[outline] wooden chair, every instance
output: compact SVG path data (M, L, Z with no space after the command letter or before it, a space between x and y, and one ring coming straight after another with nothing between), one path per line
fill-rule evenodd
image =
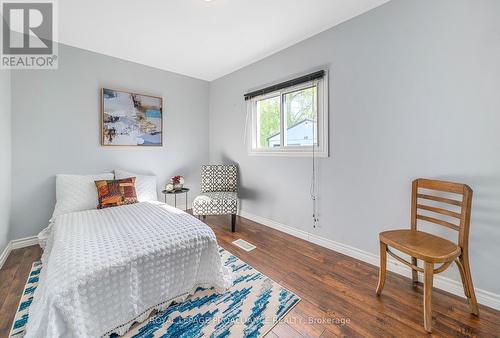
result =
M386 231L379 234L380 246L380 265L379 280L376 293L380 295L384 286L386 275L387 254L411 268L413 285L418 283L418 272L424 272L424 326L426 331L430 333L432 329L432 312L431 301L433 282L433 275L445 270L454 262L458 265L464 289L465 295L468 299L471 313L478 316L479 312L471 275L469 260L468 243L472 196L473 192L470 187L464 184L425 179L418 179L413 181L412 188L411 228L407 230L398 230ZM424 221L434 223L458 231L458 244L429 233L417 230L417 221ZM390 251L389 246L411 256L411 263ZM424 260L423 270L417 264L417 260ZM442 205L453 205L454 211L446 209ZM443 197L444 194L448 195L454 194L460 198ZM439 214L438 218L428 216L428 214ZM451 219L458 219L458 224L451 223ZM440 267L434 268L434 263L440 263Z

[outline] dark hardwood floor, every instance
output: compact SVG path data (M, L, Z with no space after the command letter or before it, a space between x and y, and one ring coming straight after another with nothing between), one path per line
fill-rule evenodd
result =
M39 246L32 246L12 251L0 271L0 337L8 337L14 316L25 284L33 262L39 260L42 252Z
M238 216L236 233L230 233L230 217L216 217L205 219L215 232L220 245L243 260L300 296L303 300L266 336L271 338L306 337L417 337L424 336L447 337L500 337L500 312L480 305L480 318L470 315L465 300L437 289L433 290L433 335L427 335L423 328L422 298L422 287L412 288L411 280L389 272L382 297L375 296L379 268L277 231ZM16 307L32 262L39 259L41 252L37 245L13 251L0 272L0 338L8 335ZM245 239L258 247L248 253L231 244L237 238Z

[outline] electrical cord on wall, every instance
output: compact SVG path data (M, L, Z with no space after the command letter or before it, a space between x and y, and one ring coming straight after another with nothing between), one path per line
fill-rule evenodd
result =
M312 212L313 224L313 228L316 228L317 224L319 220L317 213L317 206L316 183L316 166L315 149L315 145L316 135L314 125L314 120L312 126L312 136L313 140L312 149L312 174L311 179L310 194L312 202ZM312 106L312 111L314 111L314 106L315 102L313 99ZM316 120L318 118L316 114ZM316 86L318 84L315 82Z

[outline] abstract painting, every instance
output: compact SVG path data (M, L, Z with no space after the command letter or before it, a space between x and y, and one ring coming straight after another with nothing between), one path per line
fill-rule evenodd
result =
M161 97L157 97L103 88L102 91L102 145L107 146L162 146L162 141L163 101Z

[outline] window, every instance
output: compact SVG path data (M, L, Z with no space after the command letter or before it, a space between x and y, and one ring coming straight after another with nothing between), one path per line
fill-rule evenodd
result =
M325 75L323 78L278 90L267 94L251 98L248 102L251 113L251 128L249 128L251 143L249 149L249 154L256 155L310 156L314 150L316 157L328 157L328 99L327 84L328 80Z

